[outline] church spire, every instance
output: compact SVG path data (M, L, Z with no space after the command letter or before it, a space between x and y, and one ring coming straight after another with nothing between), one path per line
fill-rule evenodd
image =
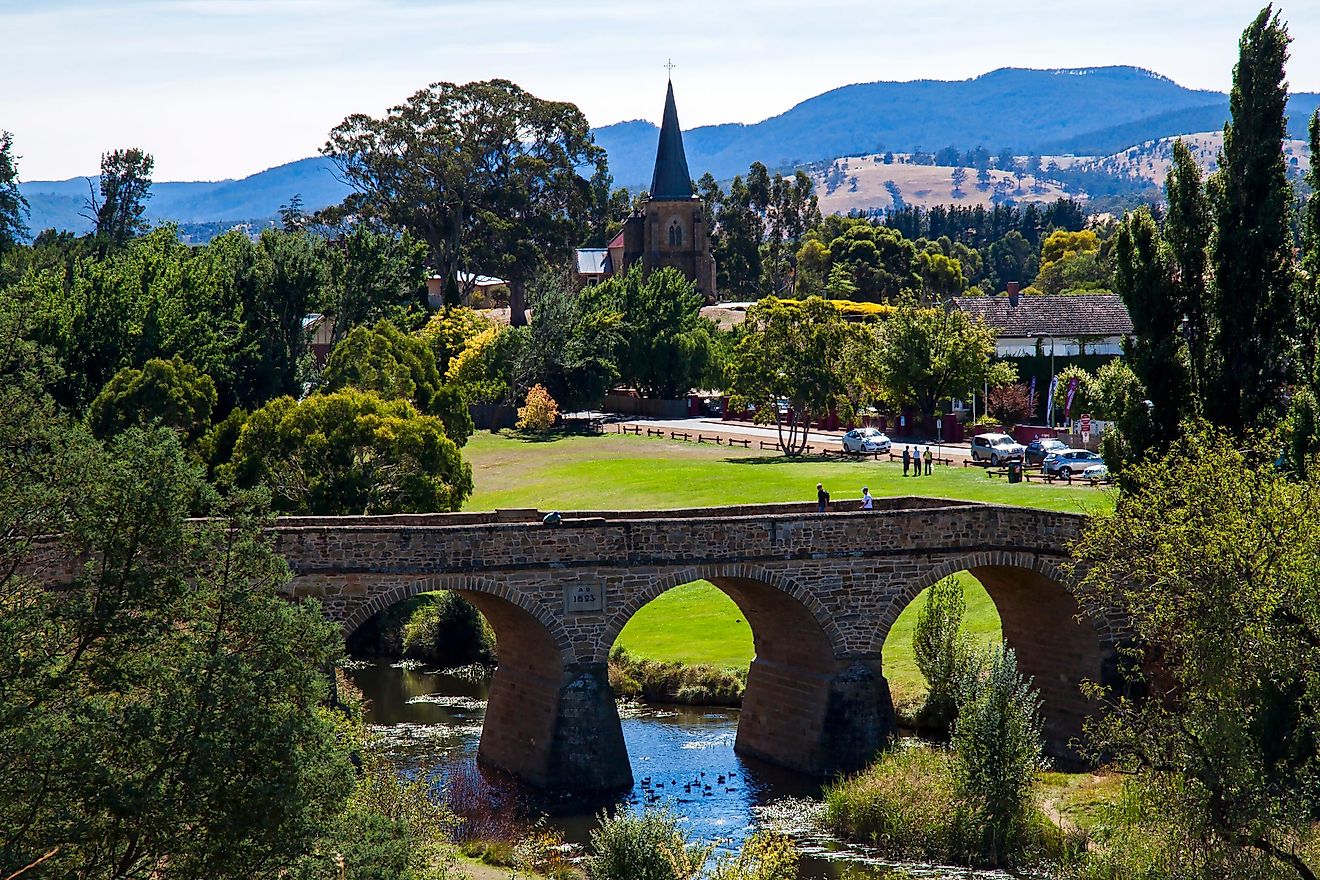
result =
M681 130L679 125L671 79L668 86L664 111L650 193L650 200L687 200L692 197L691 180L684 149Z

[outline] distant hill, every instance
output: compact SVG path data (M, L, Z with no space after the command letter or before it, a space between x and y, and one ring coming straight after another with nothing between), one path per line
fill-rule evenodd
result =
M1018 153L1108 155L1136 143L1185 132L1220 129L1229 114L1226 94L1187 89L1169 79L1138 67L1118 67L1056 70L1001 69L964 81L879 82L846 86L806 100L784 113L755 124L702 126L684 134L690 170L696 178L709 170L718 180L744 173L753 160L774 168L885 151L935 150L951 144L967 150L980 144L994 152L1009 146ZM645 187L649 182L658 130L648 122L632 121L595 129L596 140L607 149L616 184ZM1320 93L1294 94L1290 107L1293 137L1301 136L1310 114L1320 103ZM681 115L683 100L681 87L677 95Z
M300 194L305 210L311 211L341 201L350 190L333 175L333 162L323 157L312 157L272 168L242 179L210 182L164 182L153 184L146 214L153 222L170 221L182 223L239 222L272 217L294 194ZM81 216L89 194L88 179L79 177L61 181L35 181L22 183L20 187L31 208L30 227L36 231L52 227L81 233L90 230L90 223Z
M744 172L756 160L774 169L830 162L840 157L863 157L882 151L907 153L953 145L965 150L981 145L993 152L1008 146L1018 154L1111 156L1132 147L1183 133L1220 130L1228 114L1228 98L1221 93L1188 89L1155 73L1132 66L1057 70L1001 69L964 81L878 82L845 86L804 101L782 114L755 124L726 124L693 128L684 133L689 168L695 178L708 171L722 181ZM339 202L349 190L334 177L330 160L313 156L237 180L154 184L147 214L154 221L217 224L267 220L297 192L308 211ZM649 122L635 120L593 129L597 142L607 149L616 184L641 189L649 185L659 130ZM32 208L30 227L86 231L89 223L79 215L88 196L86 178L33 182L20 185ZM903 172L911 181L894 180L907 204L929 204L946 187L954 203L951 179L940 183L918 167ZM1320 93L1297 93L1290 102L1292 137L1304 137L1306 121L1320 103ZM841 205L872 201L875 208L893 199L867 193L853 200L845 193L836 199ZM963 185L969 203L985 193Z
M1038 179L1027 173L1020 182L1012 173L989 169L986 182L980 183L975 169L964 168L961 186L955 186L956 167L910 164L910 154L890 154L891 162L886 164L880 154L838 159L813 174L821 211L826 214L856 211L867 213L911 206L926 208L936 205L987 206L1003 202L1051 202L1070 195L1060 184L1042 177Z
M1146 181L1162 187L1172 162L1174 141L1181 138L1191 151L1193 157L1205 172L1213 172L1217 167L1218 156L1223 144L1223 133L1220 129L1157 139L1136 144L1106 157L1081 161L1075 167L1086 170L1095 170ZM1283 142L1284 152L1290 177L1297 177L1307 169L1310 157L1309 144L1306 140L1294 139Z

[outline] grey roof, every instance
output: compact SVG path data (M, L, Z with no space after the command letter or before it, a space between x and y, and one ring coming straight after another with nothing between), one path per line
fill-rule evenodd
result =
M955 306L966 313L981 317L1002 338L1029 338L1045 336L1120 336L1133 334L1132 321L1124 304L1117 295L1021 295L1015 307L1006 294L992 296L954 297Z
M585 248L576 250L577 273L581 275L589 275L604 274L606 270L604 264L608 256L608 250L603 248Z
M687 200L692 197L691 180L684 149L681 130L679 125L671 80L668 86L652 181L649 194L651 200Z

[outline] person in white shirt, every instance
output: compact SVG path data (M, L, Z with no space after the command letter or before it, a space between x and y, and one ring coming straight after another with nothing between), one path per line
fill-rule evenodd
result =
M864 487L862 497L861 509L866 510L873 510L873 498L870 493L868 487Z

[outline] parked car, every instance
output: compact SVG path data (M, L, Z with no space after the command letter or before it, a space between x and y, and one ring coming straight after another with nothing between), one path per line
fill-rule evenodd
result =
M1033 441L1026 446L1025 456L1027 464L1041 464L1049 454L1069 448L1066 443L1053 438L1042 438Z
M1025 447L1018 443L1010 436L1006 434L983 434L974 436L971 442L971 457L973 461L989 461L993 466L1010 461L1022 461L1025 454Z
M1083 479L1095 482L1108 481L1109 477L1109 472L1106 464L1101 464L1091 465L1084 470L1081 475Z
M857 428L849 431L842 436L842 444L845 452L854 453L889 453L892 444L889 437L875 428Z
M1084 449L1067 448L1050 454L1043 461L1042 468L1045 473L1067 478L1076 474L1080 475L1089 467L1099 464L1104 464L1103 457L1097 453Z

